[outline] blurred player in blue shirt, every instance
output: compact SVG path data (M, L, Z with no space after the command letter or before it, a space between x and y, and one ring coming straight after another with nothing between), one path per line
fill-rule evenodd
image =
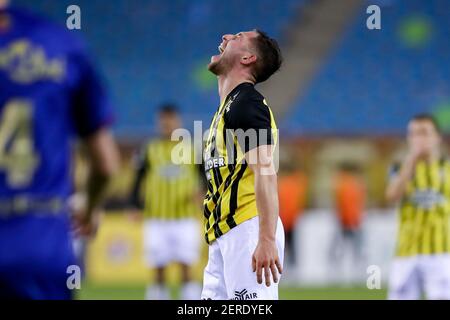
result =
M95 234L98 219L97 208L103 192L118 163L118 153L113 139L108 129L112 116L104 89L86 53L83 42L71 32L27 11L7 6L7 1L0 0L0 297L32 299L71 299L71 292L67 287L67 267L75 263L72 247L70 211L66 201L73 191L71 172L71 138L79 136L85 144L92 166L87 188L87 206L75 215L76 233L87 236Z

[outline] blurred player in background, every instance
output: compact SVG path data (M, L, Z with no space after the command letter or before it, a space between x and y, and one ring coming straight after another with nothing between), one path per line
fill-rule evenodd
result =
M220 105L213 118L204 151L205 172L208 183L208 191L204 201L205 231L205 238L209 246L209 260L204 272L202 299L235 299L239 300L262 299L278 299L278 282L282 269L284 250L284 230L278 214L277 176L273 158L274 148L277 142L277 130L273 115L264 98L255 88L255 84L265 81L280 68L282 59L280 50L277 43L263 32L256 30L224 35L219 46L220 54L212 56L208 69L217 76Z
M90 157L91 171L87 191L87 205L74 216L76 233L88 236L96 232L98 221L98 206L107 183L118 166L118 155L115 144L108 128L112 118L109 104L103 87L87 54L82 41L64 29L40 17L20 9L7 7L7 2L0 0L0 297L28 299L69 299L72 295L66 284L68 266L75 263L72 247L71 226L67 199L73 191L71 172L71 138L77 136L81 138Z
M386 194L387 199L392 202L399 202L399 226L397 240L396 258L393 263L390 276L389 299L420 299L423 293L429 299L450 299L450 163L441 152L441 135L437 122L431 115L421 114L412 118L408 126L408 153L401 164L395 164L391 170L390 179Z
M362 270L361 274L353 274L352 276L356 278L367 275L363 267L364 257L364 243L363 224L365 216L366 198L366 187L361 175L361 169L357 164L350 162L344 162L339 165L334 181L334 188L335 208L338 226L333 240L331 244L330 261L329 265L332 269L330 275L338 276L338 273L342 273L341 267L343 266L345 253L351 253L351 263L355 266L355 270Z
M293 157L290 157L288 161L281 163L281 168L278 181L279 207L279 213L285 230L286 240L286 262L293 268L296 264L296 251L297 249L295 239L296 224L304 210L306 203L308 182L306 175L293 164Z
M156 268L156 284L147 286L146 299L166 299L170 298L165 276L167 266L173 262L179 263L182 271L182 279L181 298L185 300L200 299L200 285L192 280L191 267L199 260L200 240L200 230L199 223L197 218L201 212L201 184L199 168L193 161L193 157L189 159L189 163L179 164L177 159L173 158L172 153L174 149L180 142L171 140L172 131L181 127L181 120L176 107L168 104L161 107L158 116L160 132L160 137L153 140L145 146L138 162L137 175L132 194L132 201L136 208L140 207L140 192L142 181L145 187L144 224L144 248L148 267Z

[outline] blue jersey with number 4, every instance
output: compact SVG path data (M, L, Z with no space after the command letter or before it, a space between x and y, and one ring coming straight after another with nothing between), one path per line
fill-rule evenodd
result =
M86 53L83 43L75 33L21 9L11 8L1 12L3 21L0 28L0 296L2 284L13 284L21 295L35 297L51 297L39 293L39 286L25 282L22 289L18 277L26 278L33 275L34 270L45 270L44 275L62 276L61 269L71 261L68 213L66 202L72 190L70 143L74 136L85 138L110 123L111 113L104 89Z
M65 198L71 191L70 162L70 139L75 134L84 137L96 131L110 120L110 112L103 88L86 54L82 42L74 35L75 31L70 31L17 9L10 9L10 27L0 33L0 198L13 197L24 194L40 198Z

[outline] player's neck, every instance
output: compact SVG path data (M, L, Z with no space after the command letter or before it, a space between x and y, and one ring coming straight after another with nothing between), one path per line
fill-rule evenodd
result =
M226 75L222 75L218 76L218 88L220 99L220 103L222 104L231 91L235 88L240 84L246 82L254 84L254 83L253 79L246 74L228 74Z

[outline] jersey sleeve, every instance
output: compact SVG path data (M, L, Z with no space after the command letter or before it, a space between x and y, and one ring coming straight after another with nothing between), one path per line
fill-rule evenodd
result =
M270 145L274 144L274 140L272 136L271 115L268 107L261 98L249 97L241 100L231 107L229 112L226 114L227 128L232 129L243 152L246 153L251 150L262 145Z
M77 53L71 56L71 59L78 75L73 92L72 99L72 112L74 123L76 133L81 137L87 137L94 133L103 127L109 126L113 120L113 114L111 104L104 85L91 60L85 53Z

